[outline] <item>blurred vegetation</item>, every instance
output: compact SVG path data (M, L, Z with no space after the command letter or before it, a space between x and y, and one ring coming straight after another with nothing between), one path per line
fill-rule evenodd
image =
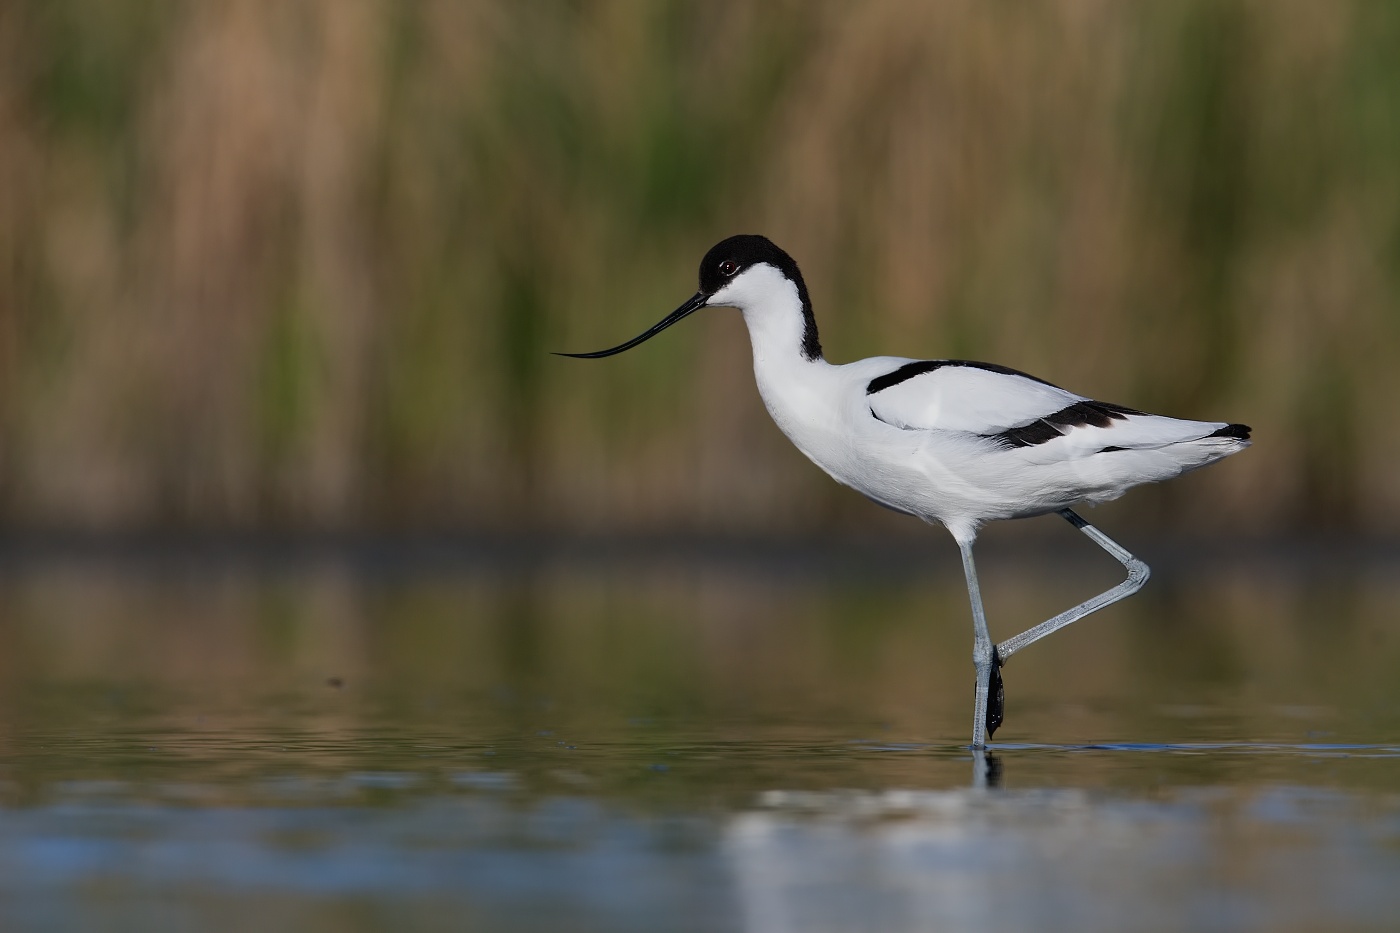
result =
M730 232L765 231L803 264L832 360L882 353L995 359L1100 398L1188 417L1245 421L1256 427L1256 449L1222 466L1130 499L1146 519L1259 532L1324 526L1400 531L1400 6L1365 0L1170 0L1160 3L867 2L518 3L495 0L12 0L0 7L0 517L12 527L424 527L788 531L885 520L803 461L769 423L753 389L742 322L731 311L699 316L639 352L603 364L560 360L547 351L604 347L640 331L689 295L702 251Z

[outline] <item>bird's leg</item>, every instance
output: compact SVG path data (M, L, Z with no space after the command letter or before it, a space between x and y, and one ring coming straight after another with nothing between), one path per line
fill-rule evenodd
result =
M972 541L958 540L974 621L974 647L973 658L976 671L976 686L972 748L983 749L986 740L1001 723L1003 707L1003 687L1000 673L1001 659L988 631L972 551Z
M1150 574L1149 567L1070 509L1061 509L1058 514L1077 528L1127 568L1127 578L1112 589L1098 595L997 645L995 651L1000 660L1004 661L1017 651L1057 630L1134 593L1144 585Z

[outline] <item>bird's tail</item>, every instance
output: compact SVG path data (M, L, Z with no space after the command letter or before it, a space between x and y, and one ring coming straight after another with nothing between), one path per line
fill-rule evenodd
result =
M1164 449L1174 455L1181 467L1182 473L1208 465L1251 446L1251 428L1243 424L1228 424L1203 437L1170 445Z

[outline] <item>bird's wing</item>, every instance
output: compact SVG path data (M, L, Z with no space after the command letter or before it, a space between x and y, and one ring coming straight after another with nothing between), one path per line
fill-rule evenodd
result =
M1087 399L1028 375L992 364L952 360L910 361L890 360L888 370L870 379L865 390L872 415L884 422L908 430L943 430L992 435L1034 423Z
M1228 433L1241 426L1169 418L1083 397L1020 372L993 365L960 361L907 361L889 358L867 385L867 400L873 417L902 429L966 432L995 442L1006 449L1025 448L1025 455L1036 461L1071 459L1117 450L1156 449Z
M1029 426L1009 431L997 436L1006 446L1027 447L1032 459L1074 458L1121 450L1157 450L1213 437L1238 437L1232 432L1239 426L1179 419L1140 412L1105 403L1088 401ZM1046 427L1055 429L1055 434L1050 434Z

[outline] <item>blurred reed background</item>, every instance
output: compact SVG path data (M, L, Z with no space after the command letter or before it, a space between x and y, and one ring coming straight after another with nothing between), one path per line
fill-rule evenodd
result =
M1257 446L1225 465L1129 498L1145 523L1267 534L1329 527L1386 535L1400 522L1400 4L1301 0L991 2L530 2L491 0L9 0L0 7L0 520L12 528L377 529L427 528L795 534L886 521L803 460L769 422L754 391L743 323L731 310L700 315L638 352L605 363L562 360L547 351L597 349L638 333L690 295L702 251L730 232L766 232L803 264L833 361L880 353L993 359L1100 398L1177 415L1252 423Z

